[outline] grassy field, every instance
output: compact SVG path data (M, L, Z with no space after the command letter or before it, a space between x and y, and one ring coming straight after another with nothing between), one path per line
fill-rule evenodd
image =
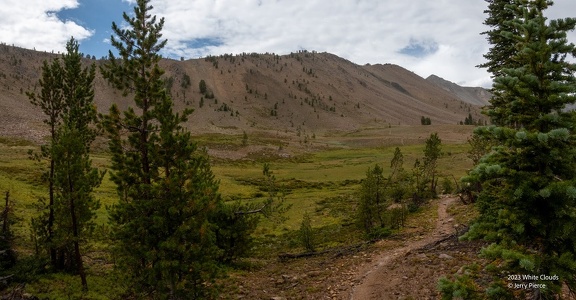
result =
M363 238L353 223L356 194L368 168L378 164L383 167L386 176L397 143L378 144L382 131L356 132L345 136L322 136L305 148L291 147L289 142L282 141L294 155L286 158L269 159L270 169L276 177L278 186L286 191L284 202L292 207L285 213L285 221L281 223L263 220L256 232L256 256L274 256L280 251L300 251L296 233L306 212L312 217L312 225L319 233L318 243L322 247L330 247L357 242ZM0 192L9 191L14 204L17 223L14 227L16 237L16 248L22 257L32 253L33 248L30 238L29 222L32 217L38 214L38 199L47 196L47 189L43 183L42 174L46 169L46 163L34 161L29 158L29 151L39 152L39 147L26 141L9 138L0 138ZM263 177L262 170L264 162L268 160L266 156L259 157L257 152L243 159L213 159L212 169L220 184L220 191L225 201L261 201L267 196L258 183ZM441 177L460 178L471 166L471 161L465 156L468 149L465 138L471 131L470 127L454 126L451 130L460 132L456 134L443 127L444 135L457 138L449 138L442 146L442 154L438 166ZM90 281L97 286L86 299L105 299L105 292L98 289L103 285L113 285L113 276L100 266L107 258L106 245L99 242L88 248ZM38 295L53 295L69 284L78 284L75 277L60 274L43 277L41 281L29 285L29 289ZM427 132L410 129L405 139L414 141L400 146L404 157L404 169L411 170L415 160L423 157L423 137ZM102 184L96 191L96 197L101 201L101 207L97 213L97 224L106 225L108 221L107 207L114 204L117 199L115 188L107 173ZM226 148L242 152L238 137L213 135L198 138L200 145ZM97 152L92 158L95 166L104 170L109 165L109 156L104 152ZM280 144L267 137L251 137L251 143L270 144L275 145ZM399 131L390 130L390 135L400 135ZM48 289L47 282L53 282Z

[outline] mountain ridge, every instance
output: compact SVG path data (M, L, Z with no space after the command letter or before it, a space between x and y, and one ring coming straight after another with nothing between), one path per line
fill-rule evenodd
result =
M444 79L436 75L432 74L425 79L428 81L430 81L448 91L456 95L460 99L465 102L476 105L483 106L488 105L490 99L492 95L489 91L481 87L467 87L461 86L457 84Z
M419 125L422 117L430 118L433 124L457 124L471 114L477 119L481 118L480 105L460 99L461 95L399 66L390 64L358 65L330 53L309 52L304 50L286 55L246 53L235 55L210 56L205 58L178 61L169 59L161 59L160 66L165 70L166 88L171 94L177 111L187 107L195 110L186 126L194 133L216 133L233 134L257 130L290 133L308 132L325 133L336 131L348 132L363 128L405 125ZM60 56L55 54L35 51L0 44L0 130L4 135L31 136L37 141L42 135L43 129L41 112L29 103L26 91L39 91L38 80L41 75L41 68L43 60L51 60ZM112 103L117 103L122 110L131 105L131 98L122 97L120 92L113 89L98 72L95 81L95 103L99 111L105 114ZM101 66L106 61L84 58L83 63L87 65L91 63ZM199 87L200 80L206 82L207 92L202 94Z

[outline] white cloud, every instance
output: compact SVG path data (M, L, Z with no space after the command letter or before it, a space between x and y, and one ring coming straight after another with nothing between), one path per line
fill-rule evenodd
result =
M63 9L70 9L78 6L77 0L3 0L0 10L0 38L2 42L26 48L49 51L64 51L66 43L72 35L78 40L84 39L92 35L91 31L71 21L63 21L58 18L55 13Z
M195 58L212 54L251 52L270 52L285 54L302 49L331 52L358 64L395 63L424 77L434 74L460 84L489 86L491 81L487 71L474 67L484 62L483 56L490 48L481 32L488 29L482 24L486 16L483 12L487 6L486 1L439 0L435 1L423 0L398 1L392 0L156 0L150 0L155 9L151 13L165 18L164 38L169 40L164 54L173 57ZM56 11L78 7L79 0L3 0L0 10L0 41L28 48L62 51L67 40L72 36L80 40L90 37L94 33L72 21L62 21L55 16ZM576 1L557 1L548 12L550 18L569 17L576 9ZM424 56L408 51L400 51L411 46L424 52ZM576 41L576 33L569 34L569 41ZM133 4L136 0L120 0ZM199 41L202 46L194 45L194 41Z
M490 86L491 80L487 71L474 67L484 62L483 54L488 51L489 45L480 33L488 29L482 24L486 16L483 12L487 7L486 1L440 0L436 1L422 0L399 1L387 0L197 0L151 0L155 8L154 13L167 18L163 37L168 38L167 54L177 57L197 57L212 54L251 52L272 52L283 54L303 49L331 52L359 64L394 63L413 71L424 77L434 74L459 84ZM415 41L433 46L433 50L419 58L404 54L399 51ZM551 18L565 17L570 12L576 11L576 3L572 1L558 1L549 12ZM188 42L199 38L211 38L219 40L219 44L197 48Z
M170 1L152 0L155 14L165 17L164 37L169 40L166 51L176 57L197 57L212 54L251 52L272 52L284 54L301 49L331 52L359 64L393 63L398 64L425 77L432 74L436 74L449 80L465 84L483 82L489 77L484 70L476 70L475 66L483 61L482 54L489 48L484 38L478 34L486 29L482 24L486 5L484 1L443 0L439 1L417 0L406 1L340 0L195 0L174 0ZM435 47L428 55L418 58L402 54L400 50L415 42L420 41ZM196 48L188 42L200 38L218 38L221 44Z

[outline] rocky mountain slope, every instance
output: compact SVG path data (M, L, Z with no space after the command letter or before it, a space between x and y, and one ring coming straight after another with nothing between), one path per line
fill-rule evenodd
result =
M465 102L475 105L483 106L488 105L492 94L487 90L481 87L463 87L439 77L435 75L431 75L425 79L439 86L445 90L455 95L460 99Z
M479 107L485 103L485 95L479 92L476 98L473 94L464 94L455 89L448 89L432 80L427 80L399 66L389 64L361 66L331 54L302 51L288 55L248 53L182 61L165 59L160 63L166 71L166 85L171 93L177 108L192 107L195 111L189 121L189 127L194 133L207 132L233 134L258 130L289 134L305 131L311 134L352 131L364 128L383 127L398 125L419 125L422 117L430 118L433 124L456 124L465 119L470 112L475 119L482 118ZM21 136L36 139L42 135L42 116L39 110L31 105L25 92L37 90L43 61L59 57L59 55L0 45L0 134ZM102 112L106 112L112 103L117 103L124 109L132 102L110 87L98 73L95 84L97 108ZM98 67L106 61L86 58L85 64L95 63ZM207 91L201 94L199 82L205 81Z

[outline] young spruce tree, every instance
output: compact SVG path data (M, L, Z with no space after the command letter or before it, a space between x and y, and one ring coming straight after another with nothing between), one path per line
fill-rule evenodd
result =
M216 261L220 251L216 246L213 224L208 219L221 205L217 183L211 171L206 153L199 151L182 125L192 111L187 110L180 114L173 112L173 103L164 87L163 73L158 64L161 58L159 52L167 43L160 38L164 20L150 15L152 8L147 0L138 0L132 17L124 12L124 19L129 28L123 29L113 23L112 45L118 50L119 58L110 52L110 60L101 70L104 77L118 89L133 97L135 106L121 113L116 105L111 106L109 114L104 117L104 126L109 139L109 145L112 155L111 178L115 182L120 200L111 210L110 215L116 247L116 255L119 268L127 275L134 293L160 299L201 299L211 297L215 291L212 282L218 272Z
M508 62L498 67L499 73L495 73L494 88L504 100L493 104L489 112L499 110L505 114L496 114L498 126L480 127L475 133L499 144L489 154L485 156L466 179L472 183L480 182L482 186L477 202L480 215L464 238L471 239L483 239L491 243L480 252L490 263L485 269L491 273L491 283L479 285L472 280L472 273L457 276L453 282L443 278L440 285L444 298L461 297L468 299L489 297L490 298L507 299L531 297L535 299L557 299L563 284L576 291L576 120L574 112L564 110L566 104L576 102L576 65L569 62L567 57L576 55L576 47L566 41L566 33L576 28L576 19L547 20L542 14L553 2L542 0L527 1L515 1L513 7L508 4L507 9L520 12L513 20L504 23L513 30L501 32L507 43L513 42L516 50ZM545 284L547 288L511 289L507 286L517 282L507 280L509 274L520 275L536 275L537 279L525 283Z

